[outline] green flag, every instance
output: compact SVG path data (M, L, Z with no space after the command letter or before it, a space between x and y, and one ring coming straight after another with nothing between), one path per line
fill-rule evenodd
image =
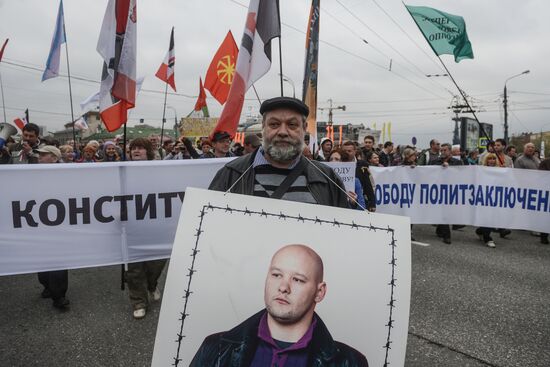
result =
M411 6L405 5L410 14L428 42L436 55L448 54L454 55L455 63L467 58L472 59L474 58L471 44L467 35L465 22L462 17L443 12L433 8L418 6Z

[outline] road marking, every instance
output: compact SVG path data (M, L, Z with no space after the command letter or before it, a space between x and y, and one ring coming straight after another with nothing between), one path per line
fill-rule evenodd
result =
M429 243L425 243L416 241L411 241L412 244L418 245L426 247L430 246L430 244Z

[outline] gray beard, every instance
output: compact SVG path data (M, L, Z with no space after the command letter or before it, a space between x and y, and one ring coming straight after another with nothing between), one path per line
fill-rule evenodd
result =
M301 141L295 144L291 142L291 145L285 146L277 146L273 144L273 140L269 141L264 140L262 144L264 151L268 154L270 158L277 162L287 162L292 161L298 157L302 153L305 144Z

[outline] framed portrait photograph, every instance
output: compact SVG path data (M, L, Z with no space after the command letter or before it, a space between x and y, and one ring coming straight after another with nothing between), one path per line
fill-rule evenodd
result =
M330 207L189 188L186 193L172 252L155 343L152 366L255 366L275 364L289 366L322 366L339 360L351 366L404 365L407 337L410 297L411 257L409 218Z

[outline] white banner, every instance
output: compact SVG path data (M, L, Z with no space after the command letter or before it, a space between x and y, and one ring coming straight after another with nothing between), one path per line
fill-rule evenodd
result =
M460 224L500 228L521 229L545 232L550 231L550 172L544 171L474 166L448 167L437 166L411 167L371 168L376 184L377 212L400 215L410 216L412 224Z
M4 191L0 198L0 275L37 272L47 270L101 266L169 257L186 187L207 188L215 174L221 167L234 158L217 159L129 162L94 164L0 165L0 175ZM332 168L341 172L348 183L352 183L355 171L348 163L335 163Z
M96 164L0 165L0 178L3 183L0 198L0 275L27 273L49 270L99 266L169 257L184 193L187 187L207 188L216 171L231 159L127 162ZM469 166L465 167L419 167L412 169L407 167L371 168L377 184L378 212L410 216L413 223L467 224L501 228L512 228L548 232L550 220L549 199L550 172Z

